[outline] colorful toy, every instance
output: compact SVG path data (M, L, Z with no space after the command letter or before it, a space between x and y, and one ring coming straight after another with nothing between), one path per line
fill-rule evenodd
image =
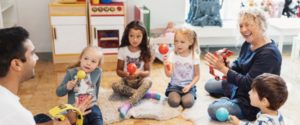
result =
M65 116L68 112L68 111L72 110L70 111L74 111L78 114L77 115L76 125L83 125L83 116L80 110L76 108L69 104L62 104L60 105L55 107L49 110L49 113L51 117L57 120L61 121L65 120L66 117Z
M167 44L160 44L159 49L160 54L164 55L168 53L169 49Z
M217 109L215 113L217 120L223 122L229 119L229 113L227 109L223 107L219 107L221 108Z
M77 72L77 76L78 80L84 79L86 77L86 73L82 70L80 70Z
M226 67L227 66L228 68L229 63L228 65L227 59L228 57L234 54L234 53L226 48L222 48L224 49L219 50L214 53L214 54L217 58L219 54L220 55L224 58L223 59ZM220 77L215 74L214 69L214 68L210 66L209 68L210 72L210 74L214 76L217 81L220 80ZM222 80L224 80L227 78L224 76L223 75Z
M135 72L137 68L135 64L133 63L131 63L127 65L127 71L130 72L128 73L132 75L134 72L135 74Z
M160 54L164 55L168 53L169 49L168 45L166 44L160 44L159 49ZM171 67L170 64L166 64L167 71L168 69L169 71Z

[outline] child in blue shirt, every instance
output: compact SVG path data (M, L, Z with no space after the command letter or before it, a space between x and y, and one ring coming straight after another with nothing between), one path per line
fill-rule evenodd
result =
M100 49L101 48L95 47L86 47L82 52L80 56L80 60L72 67L68 69L66 74L63 80L56 90L56 94L59 96L64 96L68 93L68 103L70 104L74 104L76 98L80 100L84 100L84 97L87 97L87 95L91 95L93 98L93 105L91 108L91 113L85 115L84 120L84 125L103 125L103 121L101 111L97 104L96 104L98 97L99 88L100 84L101 76L102 71L100 67L103 54ZM76 74L80 69L86 73L85 77L81 79L77 78Z

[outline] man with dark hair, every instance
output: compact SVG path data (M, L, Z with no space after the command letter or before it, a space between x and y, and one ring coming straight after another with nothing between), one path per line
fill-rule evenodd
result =
M0 97L1 101L0 106L0 124L19 125L35 125L35 122L31 113L31 112L24 108L19 101L19 97L17 95L19 87L21 83L34 77L35 73L34 72L34 67L38 59L37 55L35 53L35 49L32 41L27 38L29 38L29 34L26 30L21 27L12 27L14 28L1 29L0 32Z
M34 125L36 124L33 117L32 113L25 108L19 101L20 98L17 96L18 90L21 84L21 83L34 77L35 73L34 68L38 59L38 57L35 52L35 48L32 42L29 38L29 34L24 28L20 27L11 27L13 28L0 29L0 97L1 101L0 106L0 125ZM81 111L85 111L88 106L89 102L86 100L85 102L80 104L78 107ZM66 125L70 124L68 120L66 120L59 122L55 120L52 124L60 125Z

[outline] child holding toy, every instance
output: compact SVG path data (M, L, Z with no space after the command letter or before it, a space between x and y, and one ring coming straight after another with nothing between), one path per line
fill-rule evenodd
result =
M260 109L260 111L257 115L257 117L256 121L252 124L252 123L240 121L236 116L230 116L231 122L235 125L285 125L284 120L285 120L281 113L277 111L285 102L286 101L288 96L288 92L287 87L285 82L280 76L272 74L267 73L263 73L265 74L260 75L254 79L252 84L251 87L252 88L249 93L251 102L251 105L256 107Z
M64 96L68 93L68 103L70 104L74 104L75 100L75 98L77 98L84 101L84 98L90 95L93 97L93 105L91 108L91 113L87 114L84 118L84 125L103 125L103 121L101 111L96 102L98 98L99 87L101 78L101 75L102 71L100 67L103 55L102 51L97 47L86 47L82 52L80 56L80 59L75 65L68 69L66 74L63 80L56 90L56 94L59 96Z
M118 76L122 78L120 81L113 83L112 88L114 92L129 97L129 101L125 103L119 107L120 117L124 118L131 107L144 97L147 98L153 98L159 100L161 95L147 92L150 88L153 82L147 77L151 74L150 73L151 54L146 30L144 26L141 22L137 21L132 21L126 26L121 42L118 53L117 69L116 72ZM127 71L130 70L130 74L129 71Z
M192 107L196 98L196 87L195 85L198 81L200 77L199 66L200 60L198 52L198 48L197 37L195 32L189 29L182 28L175 31L174 45L175 47L174 52L171 52L169 58L163 57L165 68L164 67L166 76L171 77L171 80L166 90L166 96L168 96L168 102L171 107L177 107L181 104L184 108L188 108Z

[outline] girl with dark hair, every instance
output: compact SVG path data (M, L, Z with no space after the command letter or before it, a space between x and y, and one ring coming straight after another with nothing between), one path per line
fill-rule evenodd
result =
M119 107L120 117L124 118L130 108L139 101L143 97L149 98L153 98L159 100L161 95L147 92L150 88L152 84L151 80L147 78L150 74L151 54L146 30L144 26L141 22L137 21L132 21L126 26L121 42L118 53L117 69L116 72L118 76L122 78L120 81L113 83L112 88L115 92L129 97L129 101L125 103ZM134 64L136 69L134 72L130 73L127 69L132 67Z

